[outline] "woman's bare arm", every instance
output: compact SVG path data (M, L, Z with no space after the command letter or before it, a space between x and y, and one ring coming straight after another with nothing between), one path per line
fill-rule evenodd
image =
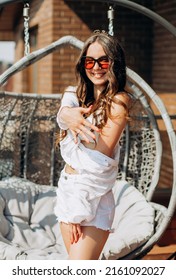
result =
M122 132L124 129L126 125L127 121L127 112L125 108L120 104L116 104L114 101L112 104L111 111L113 118L113 119L109 118L106 125L104 127L100 133L98 141L93 146L92 143L88 144L83 142L84 145L89 148L97 150L106 155L110 157L114 156L113 155L113 152L116 144L120 139ZM122 93L123 94L118 94L118 99L123 102L126 106L128 109L130 101L130 100L129 96L125 93L124 94Z

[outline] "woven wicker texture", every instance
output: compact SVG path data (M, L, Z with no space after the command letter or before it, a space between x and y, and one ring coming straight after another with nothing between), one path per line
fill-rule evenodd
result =
M0 132L0 159L1 163L0 168L0 177L14 176L27 178L35 183L56 185L60 170L62 167L61 159L58 152L55 152L55 148L54 137L56 126L55 118L59 107L60 101L58 96L58 100L54 98L30 95L15 95L1 94L0 103L0 109L1 107L0 116L1 125Z
M45 95L21 95L15 94L1 93L0 103L1 109L0 117L1 119L0 150L0 157L1 161L0 174L1 178L8 176L16 176L26 178L36 183L57 185L57 181L63 164L59 154L59 150L55 150L55 141L54 134L58 131L55 119L60 103L60 95L54 97ZM122 149L120 164L120 168L117 175L117 179L126 179L140 189L144 194L147 193L149 187L152 180L156 158L156 143L151 123L149 118L144 108L139 100L135 100L135 105L131 111L131 120L124 136L121 141Z

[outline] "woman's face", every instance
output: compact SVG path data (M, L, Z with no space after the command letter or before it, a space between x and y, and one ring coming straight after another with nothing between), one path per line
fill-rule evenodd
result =
M89 60L93 62L94 62L91 58L98 59L99 59L99 61L94 63L95 64L92 69L85 69L86 74L87 76L94 85L94 89L95 93L99 93L104 89L105 85L108 80L108 76L109 64L108 58L104 51L102 46L97 42L94 42L89 46L87 50L86 57L88 57L86 60L89 65Z

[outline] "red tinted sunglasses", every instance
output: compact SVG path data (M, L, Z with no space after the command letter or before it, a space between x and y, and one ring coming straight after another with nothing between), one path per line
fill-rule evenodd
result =
M103 56L97 59L92 58L94 57L87 56L83 56L85 57L82 57L84 64L85 69L92 69L95 65L96 61L98 63L99 67L101 67L103 69L107 69L109 66L109 60L107 56Z

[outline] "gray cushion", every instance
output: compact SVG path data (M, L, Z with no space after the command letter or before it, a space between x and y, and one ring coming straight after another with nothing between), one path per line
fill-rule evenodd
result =
M60 232L59 225L53 211L53 206L56 195L54 187L38 185L24 179L14 177L6 180L0 181L0 219L1 223L0 230L0 259L66 259L67 255L63 243Z
M56 197L56 188L48 186L38 185L24 179L14 177L0 181L0 259L24 259L28 260L37 259L67 259L67 255L60 232L59 226L53 210ZM154 217L154 210L139 191L125 181L119 181L115 186L113 190L116 204L115 218L113 224L114 232L110 234L106 244L100 257L102 259L117 259L127 254L134 249L148 240L153 233Z

